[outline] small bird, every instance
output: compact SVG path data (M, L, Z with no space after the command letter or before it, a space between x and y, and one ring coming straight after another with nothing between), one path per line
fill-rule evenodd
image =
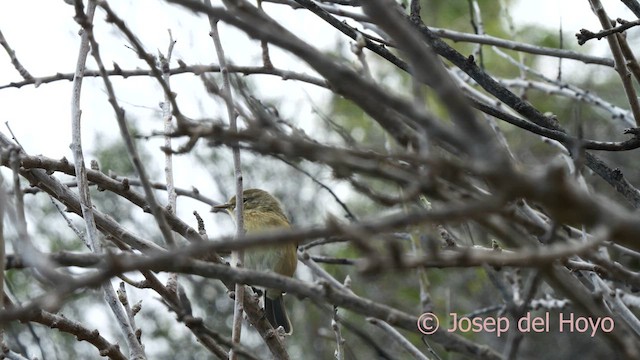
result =
M290 228L290 223L285 214L279 201L267 192L259 189L245 189L243 193L243 208L244 228L247 233L257 233L267 230L271 230L279 228ZM272 271L284 276L292 277L296 270L297 264L297 244L293 243L253 249L245 251L245 267L261 271ZM282 326L286 334L292 334L292 326L283 303L283 291L279 289L264 289L264 304L266 317L274 328ZM232 196L226 204L213 206L217 209L226 209L235 219L236 197Z

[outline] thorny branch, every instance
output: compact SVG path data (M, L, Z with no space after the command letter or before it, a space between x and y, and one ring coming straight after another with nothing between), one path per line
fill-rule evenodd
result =
M0 323L35 322L64 331L92 344L101 355L123 359L126 352L88 326L49 312L74 302L74 296L120 277L146 294L156 294L202 351L222 359L228 355L262 358L259 348L239 340L241 318L237 316L232 333L220 305L201 318L199 289L188 281L203 281L242 298L241 306L273 357L285 360L295 354L298 334L284 342L266 320L254 297L237 291L245 284L276 288L341 312L314 328L311 316L306 319L314 337L333 324L332 348L348 359L351 332L372 343L388 337L416 358L453 352L479 359L513 358L524 352L521 342L528 334L509 334L503 355L483 342L441 329L427 337L427 347L408 334L418 335L417 320L426 306L420 297L391 297L386 288L430 295L429 306L438 308L435 271L446 272L450 288L468 295L459 273L472 268L484 273L497 302L464 309L472 318L498 310L515 318L539 306L549 311L573 311L593 318L615 318L616 332L596 335L607 344L612 357L638 358L638 318L629 308L634 303L632 289L640 287L640 278L630 265L639 258L640 220L628 207L640 208L640 193L634 172L622 173L640 142L639 128L620 129L620 118L640 118L640 108L634 92L640 69L623 32L639 24L637 20L612 24L599 1L590 0L604 30L596 33L582 30L577 43L607 36L614 59L589 55L584 52L536 45L487 34L487 9L474 9L472 23L484 25L480 35L424 23L419 0L410 1L408 10L389 0L352 1L344 0L263 0L256 6L244 0L225 0L222 7L195 0L167 0L171 9L184 9L210 17L220 65L159 65L127 22L128 18L103 0L95 1L106 18L102 24L121 34L144 63L145 69L106 69L99 48L101 38L80 1L75 1L76 21L81 25L98 70L85 69L82 55L76 72L34 77L24 67L1 32L0 41L23 80L0 85L0 92L76 78L73 103L73 162L32 155L0 133L0 166L12 170L14 203L0 204L18 226L19 245L2 259L6 270L32 274L46 291L31 292L24 301L2 307ZM164 154L191 157L203 149L221 157L221 146L233 149L238 194L242 190L239 150L263 161L294 168L330 193L350 217L347 224L330 215L292 230L207 238L203 218L195 230L173 205L167 210L157 200L158 191L174 192L171 176L165 185L158 183L136 149L157 136L166 139ZM100 76L138 179L85 168L80 129L80 79ZM545 77L535 66L494 50L521 74L519 78L503 77L489 66L485 50L481 67L459 47L444 40L492 46L617 70L628 101L627 107L582 88L564 72L562 80ZM351 114L377 131L360 136L349 119L328 111L330 127L322 132L310 125L316 118L297 121L283 116L257 91L240 79L240 74L258 80L263 73L332 94L334 104L355 109ZM45 192L85 222L92 249L99 249L98 238L108 243L108 252L41 251L51 244L37 243L28 230L24 195ZM164 117L178 122L136 138L127 127L131 121L112 81L147 76L165 94ZM219 254L296 241L300 244L298 256L312 274L303 280L229 266ZM318 49L306 34L271 16L272 9L285 9L319 19L343 43L357 42L359 60L366 58L368 70L365 76L353 64L354 54L328 54ZM229 126L215 112L189 117L184 113L194 111L169 86L170 75L193 74L204 80L207 95L226 109ZM222 52L218 22L257 40L263 66L233 64ZM129 208L137 208L158 226L150 234L130 225L138 218L117 222L110 207L93 201L93 188ZM145 357L143 321L134 322L135 310L127 303L130 292L122 291L121 302L127 312L122 326L130 357ZM559 105L567 102L610 112L612 120L595 117L592 111L573 112L574 119ZM220 203L213 192L175 190L204 206ZM380 73L398 71L411 80L411 91L388 84ZM355 330L343 318L343 312L379 325L383 335L366 328ZM275 47L306 66L293 72L279 63ZM186 274L172 289L159 282L163 272ZM288 194L305 192L302 186L276 172ZM531 137L531 148L553 143L548 158L518 144ZM213 182L228 183L229 171L216 162ZM548 102L523 98L538 91L553 100ZM362 345L384 359L392 350ZM316 209L325 206L319 191L309 201ZM608 183L609 188L588 178L588 168ZM304 218L303 201L293 204L292 213ZM343 189L370 205L351 204ZM225 299L207 300L206 309L229 301ZM633 11L639 9L637 1L622 1ZM397 285L382 281L385 276L400 278ZM217 88L216 72L222 75L224 89ZM246 176L257 174L248 162ZM21 188L20 178L29 182L31 188ZM181 245L173 231L189 242ZM145 280L130 280L133 272ZM74 227L70 214L64 223ZM517 95L510 88L527 89ZM601 159L594 152L608 152Z

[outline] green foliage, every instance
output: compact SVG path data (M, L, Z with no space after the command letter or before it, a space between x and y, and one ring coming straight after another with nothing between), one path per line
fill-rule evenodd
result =
M96 160L98 161L101 171L107 174L111 172L117 175L124 176L134 176L135 172L133 165L131 162L125 145L121 139L109 140L111 139L106 139L101 136L96 135L94 139ZM147 163L150 157L143 146L138 146L138 151L144 163ZM139 132L134 128L130 129L133 137Z

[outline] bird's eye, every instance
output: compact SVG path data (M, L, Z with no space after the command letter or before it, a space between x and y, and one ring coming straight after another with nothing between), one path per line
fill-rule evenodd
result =
M248 200L248 198L244 197L243 199L243 203L246 203Z

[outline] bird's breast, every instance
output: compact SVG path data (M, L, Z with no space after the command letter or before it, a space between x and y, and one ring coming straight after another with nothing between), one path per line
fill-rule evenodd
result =
M262 271L272 271L287 276L292 276L296 269L297 262L296 245L291 243L273 246L252 248L245 251L244 266L247 268ZM266 231L273 231L279 228L290 228L290 224L284 215L273 212L265 212L248 209L244 211L244 227L247 233L258 233Z

